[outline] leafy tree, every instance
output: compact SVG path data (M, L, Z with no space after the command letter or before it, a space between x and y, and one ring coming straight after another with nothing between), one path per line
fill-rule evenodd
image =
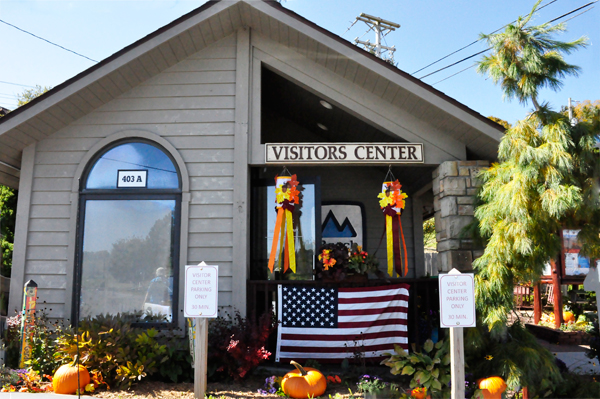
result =
M51 87L36 85L34 88L25 90L21 93L17 95L18 103L18 107L22 106L28 103L34 99L45 93L51 89Z
M565 24L551 25L547 23L536 26L527 26L542 0L538 0L529 15L525 17L518 17L516 22L507 26L503 32L489 35L481 34L481 38L485 39L493 50L491 56L484 56L477 69L481 73L487 73L495 83L500 82L505 98L511 99L516 97L522 104L531 100L536 110L541 110L537 100L539 90L546 87L557 90L562 86L561 78L570 75L577 76L580 67L568 64L563 58L562 54L568 54L577 49L587 46L588 40L584 37L571 42L560 42L552 39L553 34L567 30Z
M583 38L567 43L552 39L553 34L566 30L564 25L526 26L539 4L539 0L529 15L506 27L505 32L484 36L495 51L479 63L479 72L488 74L496 83L500 82L505 98L516 98L522 103L532 102L535 111L508 129L499 146L498 161L481 175L483 185L479 193L473 228L487 243L484 255L472 262L476 272L476 307L484 326L469 332L469 341L480 351L487 347L497 350L494 371L503 375L512 387L529 385L531 395L551 395L562 379L547 350L532 347L526 331L520 325L507 327L507 316L513 308L513 288L515 283L539 281L545 264L560 253L559 230L564 227L581 229L579 236L583 253L593 257L600 257L600 216L597 180L599 165L596 138L600 132L600 113L597 107L581 106L579 123L572 127L566 113L553 112L546 104L538 104L538 92L542 87L561 88L561 77L577 74L579 68L565 62L561 55L587 45L587 40Z
M17 192L14 190L8 187L0 185L0 254L1 259L0 274L7 277L10 277L12 264L12 257L14 238L14 233L16 218Z
M425 248L436 249L436 242L435 221L434 217L423 221L424 246Z
M490 116L487 118L499 124L505 128L505 130L507 130L511 128L512 126L510 123L505 120L492 116Z
M479 72L487 72L496 82L500 82L506 98L515 97L524 104L530 99L535 107L535 111L507 131L500 144L498 156L500 162L493 165L481 175L484 183L479 195L480 203L475 213L480 235L488 241L484 254L472 264L478 272L476 279L477 306L483 320L494 333L504 332L507 315L513 307L513 282L538 281L547 262L558 255L560 248L558 233L561 227L581 228L583 252L595 257L600 255L598 196L595 176L598 169L598 152L595 146L598 133L597 112L590 119L571 126L567 116L553 111L546 105L539 105L536 99L540 87L560 88L561 82L557 79L568 74L576 74L579 68L568 64L562 59L561 52L567 53L586 44L585 37L568 43L552 40L552 34L566 30L564 25L527 26L540 1L526 18L519 17L514 25L508 25L503 33L484 36L494 48L494 54L483 58L479 66Z

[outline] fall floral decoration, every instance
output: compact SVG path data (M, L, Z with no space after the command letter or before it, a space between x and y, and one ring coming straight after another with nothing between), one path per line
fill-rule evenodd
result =
M284 273L289 269L296 273L295 247L295 243L292 214L296 205L299 204L299 191L297 187L299 183L295 174L290 176L275 176L276 187L275 191L276 201L277 216L268 266L273 274L276 255L279 254L279 264L283 259Z
M396 178L395 180L385 181L382 186L382 190L378 195L380 206L385 216L386 222L387 262L388 264L388 275L393 276L394 266L398 274L407 275L408 271L406 246L402 229L401 216L402 212L406 205L405 199L409 196L401 190L402 186ZM401 243L404 253L404 262L402 265L401 248ZM388 176L394 177L389 170Z
M318 257L319 261L323 262L323 269L327 271L330 268L334 266L337 262L335 258L332 258L331 254L332 250L330 249L323 249Z

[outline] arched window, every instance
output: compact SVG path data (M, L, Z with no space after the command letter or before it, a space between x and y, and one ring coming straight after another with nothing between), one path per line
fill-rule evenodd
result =
M135 141L121 141L101 151L91 162L83 176L81 184L79 211L79 228L73 317L80 319L105 314L129 316L135 321L147 323L176 323L177 310L179 235L181 199L181 177L175 163L165 150L153 143L139 140Z

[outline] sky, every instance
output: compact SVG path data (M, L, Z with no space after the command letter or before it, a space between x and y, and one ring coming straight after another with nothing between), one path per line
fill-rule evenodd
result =
M203 4L202 0L89 0L67 1L43 0L0 0L0 79L0 106L11 109L16 108L16 95L35 85L54 87L92 66L95 62L59 48L6 24L8 23L98 62ZM385 37L385 45L397 47L394 58L399 68L417 78L486 49L485 43L480 41L420 72L415 71L477 40L480 33L490 33L513 21L520 15L529 14L534 0L376 0L286 0L283 6L349 41L359 38L373 42L375 37L363 22L353 23L358 15L365 13L397 23L402 26ZM560 22L576 16L566 22L568 31L555 38L568 42L586 35L589 39L589 47L566 56L567 61L583 68L578 77L566 77L559 93L544 89L538 97L556 109L566 105L569 97L576 101L600 99L600 2L563 18ZM492 115L511 122L524 118L531 109L531 104L503 101L501 89L488 79L470 68L454 76L448 77L480 61L480 55L421 80L485 116ZM584 5L593 0L543 0L542 5L549 4L535 15L533 24L545 23ZM585 14L575 16L588 8Z

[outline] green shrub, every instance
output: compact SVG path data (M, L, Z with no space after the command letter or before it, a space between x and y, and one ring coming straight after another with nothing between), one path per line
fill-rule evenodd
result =
M434 344L432 340L427 339L419 352L414 343L410 354L398 345L395 345L395 354L389 354L389 359L384 359L381 363L391 368L390 372L395 375L408 375L413 377L410 383L410 388L425 387L435 397L449 397L450 391L449 385L450 381L450 363L449 340L442 340Z
M138 327L133 327L127 315L122 316L118 314L114 316L101 315L91 319L81 320L79 328L79 337L71 330L64 330L56 339L55 357L62 364L70 362L78 353L83 364L92 371L99 371L109 386L115 384L121 387L127 387L147 376L151 376L155 379L174 382L183 381L191 381L193 374L191 366L191 360L186 338L170 330L163 330L159 331L154 328L147 329Z
M467 371L473 374L475 380L494 375L498 375L505 379L509 389L514 390L519 386L528 387L532 396L538 395L542 397L548 392L550 392L562 383L560 372L555 362L555 358L548 350L538 343L537 339L517 321L512 325L507 327L505 337L492 336L486 326L479 324L477 328L468 328L464 330L465 359L468 366Z

